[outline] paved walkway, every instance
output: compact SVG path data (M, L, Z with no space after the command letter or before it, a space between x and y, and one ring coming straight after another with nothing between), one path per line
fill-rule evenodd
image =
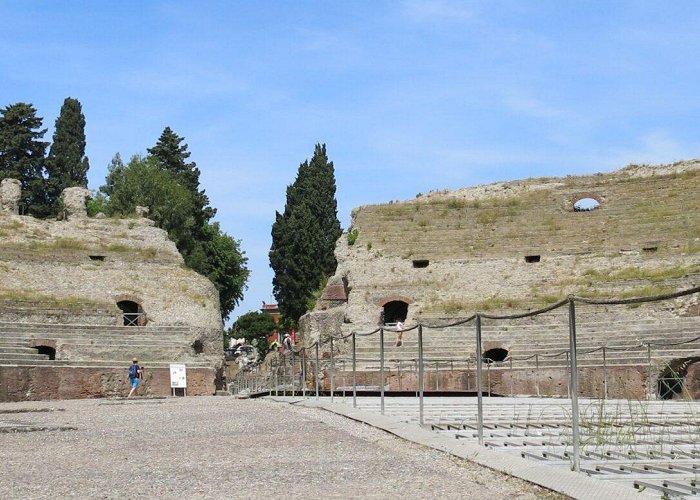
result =
M240 400L224 397L0 403L0 498L260 498L272 496L280 498L561 498L549 491L449 455L398 439L387 433L324 410L263 400Z

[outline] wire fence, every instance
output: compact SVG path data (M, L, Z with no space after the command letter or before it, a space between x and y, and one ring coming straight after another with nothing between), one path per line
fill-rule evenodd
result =
M478 313L463 319L442 324L419 323L403 329L393 346L387 336L397 333L382 326L366 333L353 332L343 335L327 335L309 345L300 345L273 360L268 367L238 374L232 385L232 392L264 392L277 395L298 395L318 398L326 392L333 403L335 397L352 395L353 407L357 406L358 394L379 394L381 414L385 414L385 396L389 387L399 391L413 391L418 401L418 421L424 425L425 392L459 389L475 393L477 400L477 428L479 444L484 445L484 396L505 395L567 396L570 401L571 428L573 448L571 469L580 471L579 395L581 391L579 376L581 370L587 370L587 390L604 399L610 396L612 376L636 374L638 384L645 385L646 397L672 398L687 391L678 366L658 364L657 356L672 347L681 351L684 346L694 347L684 354L700 354L699 335L688 338L670 342L663 338L665 330L657 328L657 339L636 339L633 332L602 330L599 335L619 336L619 345L591 345L589 340L579 342L577 328L587 325L577 321L577 306L638 306L642 304L666 301L698 294L700 286L681 291L645 297L617 299L600 299L572 296L543 308L518 314L502 315ZM501 345L504 339L512 340L528 328L538 332L541 344L531 345L533 335L521 335L522 351L536 351L523 356L493 356L507 350L487 345ZM533 323L534 318L556 313L560 314L550 323ZM462 340L457 344L443 344L456 336ZM565 383L555 377L556 373L565 373ZM365 341L359 352L358 339ZM387 377L392 377L392 386L387 385ZM617 396L621 390L615 386Z

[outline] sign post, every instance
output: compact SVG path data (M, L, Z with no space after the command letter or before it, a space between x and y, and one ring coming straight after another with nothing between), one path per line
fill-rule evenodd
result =
M170 364L170 383L173 397L176 396L176 389L183 388L183 395L187 396L186 364Z

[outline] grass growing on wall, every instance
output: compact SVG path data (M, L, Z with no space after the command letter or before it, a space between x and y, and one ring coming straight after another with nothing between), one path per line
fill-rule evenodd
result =
M50 308L70 310L75 312L87 310L114 308L113 304L93 300L88 298L71 296L59 297L30 290L0 290L0 302L20 302L41 303L46 307Z

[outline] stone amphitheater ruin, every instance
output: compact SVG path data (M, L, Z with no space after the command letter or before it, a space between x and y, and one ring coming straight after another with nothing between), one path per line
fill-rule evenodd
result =
M186 267L173 242L147 218L117 219L100 217L88 218L84 209L88 191L81 188L70 188L64 192L64 220L51 221L18 215L19 181L4 179L0 186L0 371L0 401L119 396L128 392L128 365L135 356L145 368L142 394L167 395L171 393L169 363L181 363L187 366L187 389L189 395L214 394L223 359L223 331L217 290L209 280Z
M352 332L365 333L401 320L406 324L446 325L478 312L505 314L536 310L572 295L597 298L622 298L652 296L700 286L700 159L659 166L632 165L615 172L590 175L529 179L419 195L414 200L361 207L353 211L351 231L337 242L338 267L313 311L302 318L301 329L307 346L320 338L327 350L328 335L347 336ZM687 388L696 399L700 394L700 341L700 304L697 292L677 299L641 304L580 307L577 311L581 394L599 398L604 387L608 397L679 397L677 389L664 394L661 382L669 374L685 380ZM566 308L546 314L510 321L483 320L483 358L511 361L507 365L494 363L488 390L501 393L567 395L568 332ZM473 323L440 330L427 329L423 336L427 389L474 389L475 336ZM395 348L392 334L385 335L386 385L393 390L416 390L416 330L405 332L403 346ZM378 335L357 336L358 384L377 387L380 349ZM347 384L349 379L350 339L335 342L336 384Z

